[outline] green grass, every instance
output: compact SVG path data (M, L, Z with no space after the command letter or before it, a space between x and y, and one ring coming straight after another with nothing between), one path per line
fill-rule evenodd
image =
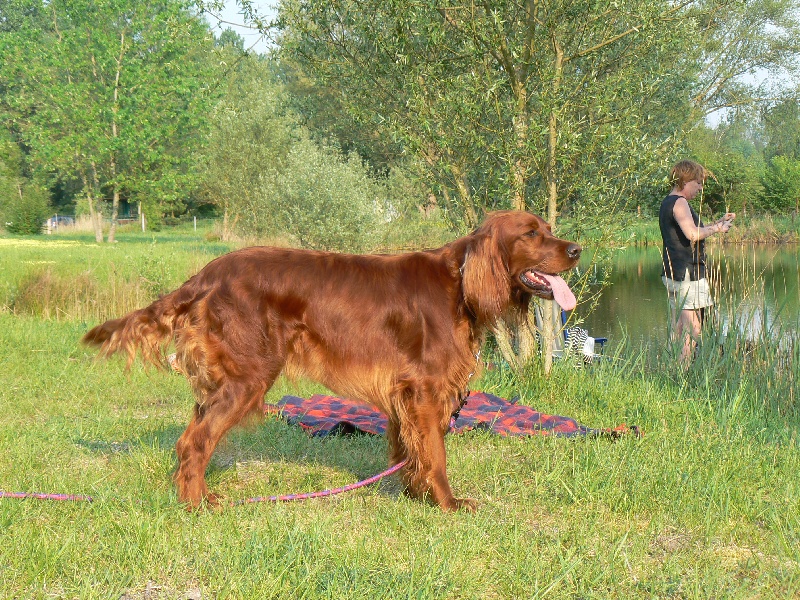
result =
M662 366L666 361L657 348L620 348L615 359L580 371L561 363L547 379L534 369L517 378L503 369L487 372L473 387L520 400L542 411L568 415L591 427L638 424L646 434L640 439L503 438L478 432L447 438L450 479L457 493L479 499L478 514L447 514L403 496L396 478L336 498L281 505L260 504L188 514L177 503L170 476L175 467L174 444L188 420L194 400L183 377L136 366L126 375L122 360L99 361L77 342L94 319L87 308L85 321L54 310L51 320L26 309L14 315L7 307L0 320L0 490L84 493L98 498L93 504L0 499L0 597L17 598L344 598L784 598L800 596L800 459L797 400L785 397L796 392L798 361L795 353L780 377L756 376L782 365L769 360L769 350L737 349L732 339L722 355L708 342L687 375ZM216 452L207 476L212 489L230 499L322 489L352 482L386 468L386 442L381 438L358 436L318 440L272 417L234 432ZM143 258L170 263L155 279L161 286L182 278L217 252L200 239L166 240L102 247L87 244L68 251L63 246L16 248L13 261L0 263L0 280L23 280L32 260L52 260L52 277L65 277L75 265L89 264L100 289L105 282L135 285ZM310 394L321 389L305 382L297 388L282 380L266 396L271 403L287 393ZM109 257L121 265L116 273L102 267ZM5 293L19 296L20 286L11 283Z
M96 244L91 234L83 234L23 237L1 236L0 242L0 310L61 320L102 320L121 314L148 303L159 295L173 289L215 257L233 249L233 245L220 242L206 242L202 232L180 231L163 233L120 232L118 244Z

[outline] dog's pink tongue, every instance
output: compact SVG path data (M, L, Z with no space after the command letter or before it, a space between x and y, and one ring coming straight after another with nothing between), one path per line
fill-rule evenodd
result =
M550 275L542 273L537 273L542 277L548 281L553 291L554 299L563 310L571 310L575 308L576 304L576 298L564 280L560 277L556 275Z

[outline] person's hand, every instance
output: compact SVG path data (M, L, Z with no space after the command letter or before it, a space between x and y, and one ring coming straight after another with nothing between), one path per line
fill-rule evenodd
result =
M732 225L732 222L735 217L735 213L726 213L722 218L715 223L717 232L727 233Z

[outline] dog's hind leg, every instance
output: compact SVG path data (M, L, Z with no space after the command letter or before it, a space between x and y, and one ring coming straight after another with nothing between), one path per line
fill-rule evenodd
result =
M259 410L265 394L280 373L282 364L268 371L261 371L257 376L251 375L245 378L226 378L219 387L208 395L206 401L195 405L194 414L187 428L176 443L176 450L179 464L174 476L179 499L188 503L190 509L199 506L204 498L211 504L219 503L217 496L209 493L205 478L205 472L212 455L218 443L226 433L246 416Z

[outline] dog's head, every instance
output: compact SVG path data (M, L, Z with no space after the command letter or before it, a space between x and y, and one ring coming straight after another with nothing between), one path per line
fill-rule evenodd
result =
M565 282L558 274L575 266L579 260L582 248L577 244L555 237L547 223L536 215L522 211L500 211L489 214L483 224L470 235L463 270L463 282L465 298L472 311L484 322L491 323L501 316L513 305L524 309L532 295L547 299L555 299L566 311L575 307L575 297Z

